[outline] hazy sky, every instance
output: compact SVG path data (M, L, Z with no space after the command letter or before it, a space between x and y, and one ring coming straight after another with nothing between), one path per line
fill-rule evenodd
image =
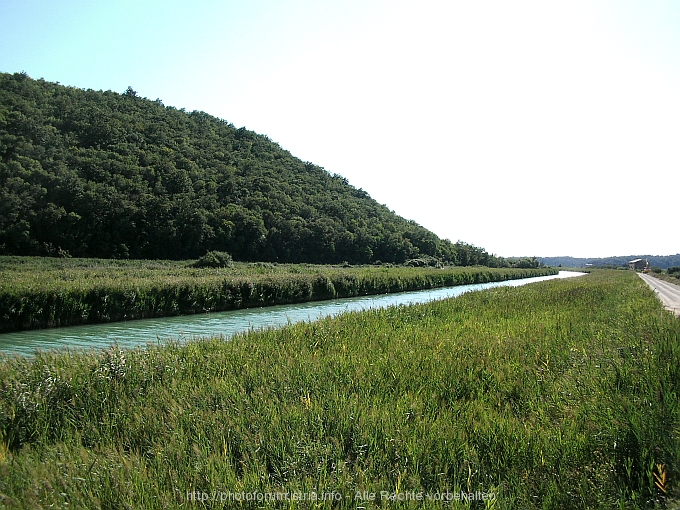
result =
M295 0L94 1L88 0L0 0L0 72L19 72L76 87L123 92L130 85L141 95L185 110L201 110L267 136L298 157L342 175L399 214L421 224L443 237L473 243L501 256L535 255L592 257L635 254L674 254L680 252L680 1L617 1Z

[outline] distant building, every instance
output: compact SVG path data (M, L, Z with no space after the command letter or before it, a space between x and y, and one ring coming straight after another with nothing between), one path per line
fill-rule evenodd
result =
M646 266L646 262L644 259L638 258L639 259L632 260L628 263L631 270L641 270L645 268Z

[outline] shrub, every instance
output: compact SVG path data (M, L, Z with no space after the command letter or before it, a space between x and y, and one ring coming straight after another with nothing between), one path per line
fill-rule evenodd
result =
M438 259L429 255L424 255L418 258L410 259L403 264L408 267L435 267L439 268L443 267L442 262Z
M667 269L667 273L669 274L680 273L680 266L672 266Z
M216 251L209 251L190 266L197 268L210 268L231 267L233 263L232 257L229 253Z

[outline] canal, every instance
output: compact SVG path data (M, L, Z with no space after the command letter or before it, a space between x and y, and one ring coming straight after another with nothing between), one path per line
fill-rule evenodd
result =
M586 273L561 271L555 275L416 291L349 298L219 312L213 313L78 326L0 334L0 352L8 354L31 355L37 350L106 348L114 344L127 348L169 340L185 341L195 338L214 336L230 337L244 331L276 327L303 321L312 321L327 316L333 316L346 312L408 304L421 303L458 296L466 292L506 286L518 286L553 279L580 276Z

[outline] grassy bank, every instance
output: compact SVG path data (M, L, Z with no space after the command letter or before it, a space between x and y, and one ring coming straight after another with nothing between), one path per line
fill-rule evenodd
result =
M660 273L650 272L649 275L676 285L680 285L680 273L668 274L664 273Z
M234 508L235 494L330 493L342 495L335 508L466 507L427 500L440 494L493 493L496 499L471 504L476 508L645 508L678 496L680 485L680 428L678 394L680 387L680 322L664 311L647 286L633 272L596 271L585 277L490 290L430 304L354 313L312 323L238 336L228 342L214 340L125 351L43 354L31 359L7 358L0 365L0 504L9 508L67 507L72 508ZM382 498L383 494L422 495L426 500L400 503ZM294 502L268 502L267 507L298 508Z
M332 266L248 263L237 263L228 268L200 269L189 267L189 263L172 261L125 261L90 259L66 259L23 257L0 257L0 333L29 329L179 315L346 297L496 281L556 273L554 269L498 269L474 267L439 269L434 268L380 267L367 266L345 268Z

